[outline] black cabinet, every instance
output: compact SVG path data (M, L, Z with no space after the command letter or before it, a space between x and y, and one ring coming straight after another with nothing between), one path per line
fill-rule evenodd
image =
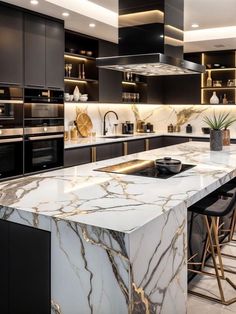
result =
M189 142L189 137L185 137L169 136L164 136L163 140L162 147L166 147L167 146L179 144L187 142Z
M0 220L0 240L1 238L0 245L0 267L1 271L0 290L0 313L8 314L8 303L9 297L8 299L9 285L8 277L9 265L8 249L9 237L9 225L6 221Z
M144 139L140 139L138 140L128 141L127 144L127 153L130 154L141 152L146 150L145 140Z
M0 84L4 84L8 85L10 84L23 85L23 15L21 11L12 8L1 4L0 7Z
M209 138L196 137L192 137L192 139L190 136L190 141L196 141L205 142L209 142Z
M84 147L82 148L66 149L64 153L64 166L67 167L79 165L92 162L91 155L91 147Z
M25 86L45 87L46 83L46 77L45 72L46 64L45 51L46 47L45 34L46 28L45 23L45 19L41 17L35 15L29 14L25 14L24 19L24 26L25 34L24 38L25 56Z
M24 38L25 58L25 85L29 86L53 89L64 89L64 27L63 23L46 19L40 16L32 14L24 14L24 30L25 34Z
M0 262L1 270L0 293L1 291L0 306L0 312L10 314L32 313L37 314L51 314L50 305L51 293L50 280L51 276L50 271L51 266L50 255L51 250L50 245L51 241L49 232L44 231L14 223L0 220L0 232L1 238L0 247L1 257Z
M155 149L163 147L163 141L164 137L162 136L159 137L149 138L149 147L150 151L151 149Z
M105 69L99 69L99 101L102 102L114 103L118 102L118 103L122 102L122 87L121 83L122 79L122 72L109 70ZM113 56L117 56L118 54L118 45L113 43L101 40L99 42L99 57Z
M50 89L56 88L57 89L64 89L64 40L65 42L64 35L64 24L62 23L50 20L46 20L46 87Z
M103 145L100 145L96 146L96 160L99 161L103 160L108 159L119 157L123 155L123 143L121 142L117 143L111 143Z

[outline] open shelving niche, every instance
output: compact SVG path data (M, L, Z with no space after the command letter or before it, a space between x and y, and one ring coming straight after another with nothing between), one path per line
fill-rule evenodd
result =
M218 51L206 52L201 54L202 64L206 66L206 72L201 75L201 104L206 104L206 105L210 104L210 99L214 91L220 99L220 101L223 97L225 93L228 101L229 101L228 105L232 105L236 103L236 53L233 49L229 51ZM210 71L212 81L222 81L222 87L207 87L207 79ZM228 80L234 80L234 86L227 86ZM221 102L220 105L224 103Z
M98 70L96 66L96 58L98 55L98 40L70 31L65 31L65 52L64 56L65 64L72 64L71 74L70 76L66 75L66 66L65 69L65 75L64 80L65 88L65 92L72 94L77 85L81 94L88 94L88 102L99 102L98 74ZM79 76L79 66L82 74L82 66L84 67L85 77L83 78ZM92 55L87 55L89 53Z

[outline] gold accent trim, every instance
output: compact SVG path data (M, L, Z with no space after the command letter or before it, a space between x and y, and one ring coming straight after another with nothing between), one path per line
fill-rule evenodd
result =
M145 149L146 151L150 150L149 145L149 139L145 139Z
M128 143L127 142L123 142L124 156L128 155Z
M96 162L96 147L92 147L91 150L91 156L92 162Z

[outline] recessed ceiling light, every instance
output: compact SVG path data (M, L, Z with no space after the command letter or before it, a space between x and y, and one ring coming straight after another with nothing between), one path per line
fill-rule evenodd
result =
M62 16L67 17L70 15L68 12L64 12L63 11Z
M30 2L32 5L36 5L40 2L36 0L31 0Z
M93 28L97 26L96 25L95 23L91 23L90 22L89 27Z
M193 28L198 28L199 26L199 24L195 23L194 23L190 26Z

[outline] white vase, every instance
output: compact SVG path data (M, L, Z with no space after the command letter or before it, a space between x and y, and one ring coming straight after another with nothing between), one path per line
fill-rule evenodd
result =
M78 99L75 101L78 101L81 94L80 95L80 91L78 87L79 86L76 86L73 93L75 99Z
M215 91L214 90L212 97L210 99L210 104L219 104L219 98L217 96Z

